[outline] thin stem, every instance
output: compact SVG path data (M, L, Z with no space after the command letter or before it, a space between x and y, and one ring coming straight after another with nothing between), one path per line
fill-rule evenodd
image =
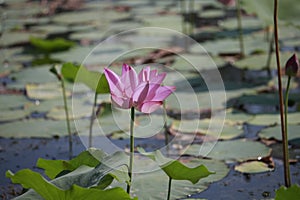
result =
M165 140L165 144L167 147L169 140L168 132L167 128L168 130L167 117L166 103L167 102L163 101L163 112L164 128Z
M64 81L63 79L60 80L61 82L62 89L64 104L65 113L66 117L66 121L68 133L69 147L69 158L71 159L73 155L73 151L72 148L73 144L72 139L72 135L70 125L69 114L67 102L66 92L65 88Z
M130 152L129 169L128 173L129 177L129 184L127 184L127 193L130 194L130 190L132 181L133 162L134 154L134 138L133 131L134 125L135 111L133 106L131 109L131 113L130 130Z
M179 1L180 5L181 12L182 18L182 25L181 23L182 27L182 32L185 33L186 33L185 17L185 12L186 14L185 9L185 1L183 0L181 0Z
M190 27L189 34L193 34L194 30L195 23L194 14L194 0L189 0L189 11L188 15L189 13Z
M171 192L172 179L173 178L169 177L168 189L167 200L170 200Z
M92 135L93 123L96 118L96 111L95 109L97 105L97 98L98 94L96 93L95 92L94 100L93 104L91 117L90 121L89 134L89 147L92 147Z
M274 51L273 45L274 41L274 34L272 34L272 37L270 41L268 55L266 66L268 73L268 74L271 79L271 64L272 54Z
M278 79L278 83L280 110L281 130L282 134L283 148L284 168L284 172L285 184L287 188L291 185L290 178L288 172L289 165L288 160L288 148L286 144L287 144L287 135L285 131L285 127L286 125L284 122L284 106L282 90L281 76L280 61L279 49L278 34L278 0L274 0L274 14L273 18L274 22L274 31L275 45L276 59L277 67Z
M241 12L240 0L238 0L236 1L237 7L237 19L238 25L239 37L240 51L241 57L244 57L245 55L244 45L243 38L243 29L242 25Z
M290 174L289 158L288 145L288 140L287 136L288 132L288 125L287 121L288 121L287 117L288 111L288 100L290 84L291 76L288 76L288 80L286 89L285 98L285 105L284 112L285 110L284 116L285 122L285 126L286 140L282 142L286 143L282 146L285 148L287 148L283 151L287 153L284 158L285 168L286 168L285 171L287 177L286 178L286 186L289 187L291 185Z

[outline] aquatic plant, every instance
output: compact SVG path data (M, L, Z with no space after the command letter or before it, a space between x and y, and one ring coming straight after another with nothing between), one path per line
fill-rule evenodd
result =
M158 74L157 70L151 70L150 67L143 68L138 75L132 67L126 64L123 64L122 73L120 77L111 70L106 68L104 72L106 77L109 84L110 89L111 97L113 104L120 108L125 109L131 109L130 134L130 151L129 172L128 172L130 179L129 183L127 187L127 192L130 193L130 190L132 178L133 165L134 147L134 136L133 132L135 113L135 108L141 112L146 113L151 113L158 109L162 105L164 100L175 90L175 87L161 85L167 73L162 73Z

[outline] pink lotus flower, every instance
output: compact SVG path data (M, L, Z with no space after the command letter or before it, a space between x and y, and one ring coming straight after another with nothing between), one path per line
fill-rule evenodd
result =
M144 113L150 113L158 109L162 104L165 99L174 91L175 91L175 87L169 86L163 86L161 85L167 73L162 73L158 74L157 70L150 70L150 67L147 67L141 70L141 71L138 75L132 67L126 64L123 64L122 73L120 77L112 71L106 68L105 68L104 72L107 80L109 84L112 101L116 106L120 108L127 109L133 107L140 111Z

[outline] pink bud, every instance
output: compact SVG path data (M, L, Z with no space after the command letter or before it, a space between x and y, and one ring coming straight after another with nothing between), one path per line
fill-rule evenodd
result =
M299 66L299 61L296 54L293 54L286 63L285 67L285 71L286 75L291 76L296 76L297 74L297 73Z

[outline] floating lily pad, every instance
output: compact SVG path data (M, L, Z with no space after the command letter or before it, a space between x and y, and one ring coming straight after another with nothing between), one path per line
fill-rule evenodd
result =
M0 122L2 122L16 120L25 118L28 114L29 113L24 110L18 109L20 110L1 110L0 117Z
M58 24L69 24L67 25L74 24L93 24L97 23L98 25L102 25L106 23L108 19L112 21L128 17L129 17L130 13L116 13L112 10L110 10L110 12L104 10L98 11L100 10L88 10L86 11L80 11L57 14L58 15L54 16L53 21Z
M34 31L44 33L48 35L53 34L65 33L69 31L69 28L65 26L52 24L45 24L47 25L42 25L31 27L33 28L30 30Z
M50 138L54 136L64 136L68 135L66 124L66 122L64 121L41 120L39 120L29 119L31 120L26 120L7 123L1 124L0 127L1 131L0 136L2 137L11 138L9 137L20 138L41 137ZM71 129L74 131L74 128Z
M294 38L296 41L298 37L299 40L300 29L292 25L288 26L289 25L281 25L283 26L279 26L279 30L280 30L279 34L279 38L281 39L283 43L288 42L285 40L289 39Z
M178 132L188 133L192 133L194 134L198 133L214 137L216 139L222 139L226 140L235 138L243 134L243 131L241 127L225 124L222 126L223 122L218 120L211 123L211 120L182 120L180 121L176 120L172 122L171 129Z
M101 43L97 46L76 47L67 52L58 53L52 54L52 58L65 61L66 62L79 63L79 64L83 63L85 66L88 65L96 65L103 64L106 66L112 62L128 50L127 45L122 45L120 44L116 45L108 44L109 42L106 43Z
M83 11L79 12L77 11L75 12L70 12L58 14L54 16L52 20L56 23L59 24L69 24L67 25L74 24L83 24L96 23L94 22L100 23L101 21L101 15L99 11Z
M137 117L136 116L134 132L136 138L147 138L155 135L163 131L164 131L164 119L163 115L156 115L153 114L149 115L144 115Z
M156 135L164 133L165 130L164 125L164 116L162 115L150 114L152 115L144 115L136 116L135 120L134 131L134 137L137 138L148 138L155 137ZM128 129L124 132L116 132L112 133L111 138L114 139L127 139L130 137L130 133ZM171 121L172 120L168 117L167 121L168 125ZM125 123L128 122L128 119L126 119Z
M238 61L233 64L239 68L253 70L265 69L266 67L268 56L267 54L261 54L257 55L252 55ZM291 55L290 53L282 53L280 54L281 66L284 66L285 64L285 63ZM276 69L276 58L274 53L272 56L270 67L273 69Z
M243 95L235 99L230 100L232 101L236 101L234 103L237 107L243 105L253 105L270 106L275 106L279 105L278 100L279 102L278 95L276 94L256 94L254 95L248 94L244 95Z
M181 54L180 57L178 56L175 61L172 65L172 69L173 68L180 71L185 71L200 72L201 70L205 70L216 69L217 66L220 66L221 63L225 63L221 60L217 59L213 59L209 56L204 54L205 55L191 54ZM192 65L196 63L198 65L194 66Z
M70 35L70 39L75 40L85 40L94 41L98 41L102 40L105 34L106 33L100 30L93 30L95 31L84 32L74 33Z
M213 91L209 92L194 93L190 92L188 93L180 92L176 92L168 97L167 100L167 108L176 112L184 113L191 112L209 111L210 110L224 109L225 98L223 95L222 91Z
M237 166L235 166L235 170L240 172L243 173L259 173L272 171L275 169L268 167L268 165L266 163L258 161L252 161L250 162L246 162L241 164Z
M257 18L253 17L243 17L241 21L242 21L242 27L245 28L261 28L263 25L262 21ZM231 18L224 21L221 21L221 23L219 23L220 26L227 29L237 29L238 25L237 19L235 18Z
M1 50L0 57L0 61L1 63L5 63L5 61L6 61L10 62L7 64L10 66L17 65L21 67L22 65L22 63L31 61L33 59L33 55L25 54L22 52L24 51L23 48L19 47L16 47L12 48L6 48ZM4 65L3 70L1 67L0 71L5 70L7 70L5 66Z
M76 112L72 112L72 110L69 106L69 118L70 120L77 119L90 116L91 114L91 105L81 105L77 103L76 105L73 104L74 107L76 107ZM55 120L65 120L66 118L66 116L64 106L59 106L61 107L56 107L52 108L46 115L48 119L49 118Z
M273 10L271 6L270 8L270 4L273 3L272 0L261 1L259 0L255 0L251 1L243 2L243 8L246 10L250 13L256 13L260 19L264 20L266 24L271 25L273 25L273 20L272 16L273 14ZM300 8L299 4L297 4L296 0L284 0L286 1L282 1L278 2L278 7L281 9L278 9L278 14L279 22L283 24L294 23L295 25L299 25L299 20L298 22L299 16L300 16L298 11Z
M239 41L237 38L235 39L227 39L217 40L205 42L202 45L208 52L213 54L214 55L230 53L238 53L240 52ZM252 53L252 52L259 51L267 52L268 50L269 45L267 41L262 39L263 38L259 39L258 38L254 39L253 38L249 36L250 37L244 37L244 39L245 53L248 55Z
M17 82L7 85L10 87L19 87L24 88L24 85L27 83L42 83L53 82L57 82L57 78L54 76L49 72L50 66L44 65L46 66L42 66L33 68L29 68L23 69L22 71L15 73L13 73L9 76Z
M266 114L256 115L253 120L250 120L249 123L255 125L263 125L267 126L271 125L280 124L280 117L279 113L277 114ZM300 113L298 112L296 113L289 113L288 116L288 124L299 124L300 122Z
M252 115L239 111L232 109L228 109L226 112L226 119L225 123L234 124L242 124L249 121L250 120L255 116L253 115Z
M110 135L111 134L115 132L127 132L129 129L130 119L130 115L128 110L117 109L117 110L113 109L113 112L111 109L109 104L108 106L102 109L103 115L96 119L93 124L93 135L104 136ZM77 120L76 123L76 128L77 128L80 135L89 135L90 120Z
M202 11L200 14L201 17L204 18L221 18L225 16L225 12L222 10L209 10L207 11Z
M2 36L1 41L1 45L4 46L8 46L22 43L26 43L29 42L29 39L31 36L42 37L40 34L24 32L5 32Z
M140 22L130 21L122 21L120 22L114 22L109 25L109 28L110 32L114 32L118 33L119 32L128 30L142 27L144 25Z
M21 70L23 67L23 65L18 63L5 63L1 62L3 63L1 67L0 68L0 77L2 76L6 76L13 72L17 72Z
M24 105L24 103L28 102L28 101L25 96L21 95L0 95L0 110L3 110L13 108L13 109L20 108Z
M138 6L132 7L132 12L140 17L145 17L153 15L156 15L161 7L159 7L155 5L154 5L150 7L148 6ZM123 3L129 3L127 2L129 1L125 2Z
M152 16L148 18L144 19L146 26L157 27L167 28L179 31L181 31L181 22L182 20L180 15L171 15L173 16L168 15L164 16L158 15L154 16Z
M194 144L187 148L184 152L186 154L196 156L204 156L210 158L219 160L234 161L238 161L240 162L250 160L255 160L261 157L268 157L271 153L271 149L259 142L252 141L241 139L239 140L211 142L202 143L202 145Z
M275 126L273 127L265 128L259 132L259 137L266 139L272 139L272 138L277 140L282 141L281 127L279 126ZM300 125L289 125L288 128L288 140L292 140L300 138L299 129L300 131Z
M28 98L33 99L45 100L46 99L52 99L60 97L63 95L60 83L47 83L43 84L26 84L25 89L26 87L26 93L28 97ZM68 91L66 91L66 96L70 96L72 94Z
M129 43L134 47L138 46L136 47L140 48L141 46L145 47L149 46L151 47L155 45L159 44L162 46L166 46L170 43L172 38L171 39L170 35L163 35L157 34L157 32L155 29L154 33L142 34L141 33L139 34L133 35L135 34L128 35L123 37L122 40L125 43ZM164 33L164 31L161 32Z

